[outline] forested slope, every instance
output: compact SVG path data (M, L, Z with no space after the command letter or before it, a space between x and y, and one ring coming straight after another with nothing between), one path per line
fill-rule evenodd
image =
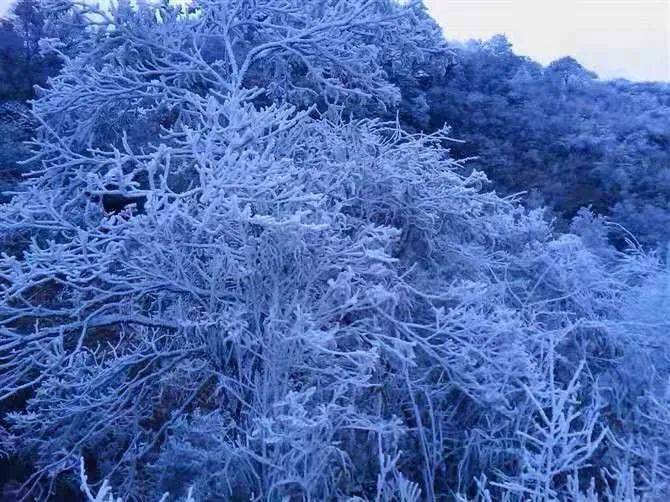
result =
M622 80L602 81L569 56L557 61L545 68L527 58L515 55L505 37L499 36L485 42L472 42L452 47L454 61L442 77L433 77L424 87L426 110L412 121L415 127L429 131L447 124L452 127L454 136L467 142L452 145L453 153L460 158L477 157L470 165L487 173L497 190L506 194L526 192L525 202L532 207L548 206L565 226L582 207L588 207L624 226L647 246L665 245L670 235L670 83L635 83Z

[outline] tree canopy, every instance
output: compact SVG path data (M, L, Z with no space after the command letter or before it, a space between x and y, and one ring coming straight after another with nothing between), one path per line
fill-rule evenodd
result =
M514 55L503 36L465 51L448 48L422 4L386 0L197 0L190 7L122 2L108 10L59 2L48 12L86 23L73 45L51 37L41 42L63 65L36 93L28 175L12 198L0 206L0 448L13 481L4 492L15 499L107 500L111 491L126 500L164 500L163 494L197 500L623 500L660 497L670 489L667 343L658 331L667 330L668 276L661 259L626 234L612 247L608 219L587 209L576 210L570 226L554 227L542 207L526 208L517 197L495 193L480 166L493 161L492 149L474 165L453 155L460 147L436 121L462 107L503 127L522 127L497 114L504 99L537 94L532 83L538 78L555 93L538 100L564 110L572 92L586 93L595 76L568 58L545 69ZM474 80L477 89L435 103L443 92ZM512 144L508 149L532 158L532 149ZM555 149L571 159L570 148L555 140ZM465 116L454 127L470 134ZM420 134L421 122L435 130Z

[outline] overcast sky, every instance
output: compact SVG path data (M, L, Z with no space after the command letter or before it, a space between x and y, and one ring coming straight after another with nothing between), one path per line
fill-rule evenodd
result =
M472 38L486 39L497 33L505 33L514 45L515 51L545 64L565 55L571 55L604 78L622 77L637 80L670 80L670 0L425 0L433 15L443 27L447 38L461 40ZM0 0L0 13L5 11L11 0Z
M604 78L622 77L637 80L670 80L670 0L425 0L433 15L443 27L448 39L465 40L471 38L486 39L497 33L505 33L513 44L515 51L545 64L562 56L571 55Z

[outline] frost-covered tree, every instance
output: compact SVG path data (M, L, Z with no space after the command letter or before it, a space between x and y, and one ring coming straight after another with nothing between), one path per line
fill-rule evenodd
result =
M185 11L170 6L126 5L86 14L98 32L77 56L65 56L65 68L33 106L40 128L32 146L38 167L22 192L0 210L4 252L0 261L0 397L3 401L2 433L14 454L30 461L34 469L15 496L47 498L61 481L77 484L81 456L93 481L107 480L122 499L151 500L166 492L199 500L330 500L351 497L380 500L435 500L454 493L475 494L483 474L501 490L547 486L557 494L588 482L587 464L616 441L596 399L598 377L610 371L608 328L618 317L632 286L642 281L650 266L638 256L600 256L575 235L555 236L538 211L527 212L513 201L481 190L487 178L456 163L444 148L445 134L410 134L397 123L369 118L396 108L401 92L390 82L389 63L395 56L425 62L436 49L424 47L435 33L421 6L385 0L202 0Z

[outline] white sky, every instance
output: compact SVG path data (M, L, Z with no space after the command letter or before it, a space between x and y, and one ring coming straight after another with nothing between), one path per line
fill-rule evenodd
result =
M424 0L433 15L443 27L447 39L466 40L472 38L486 39L497 33L505 33L514 45L515 51L545 64L565 55L571 55L588 68L594 70L603 78L625 77L634 80L670 80L670 0ZM0 15L5 11L12 0L0 0Z
M432 14L442 26L448 39L465 40L472 38L486 39L497 33L505 33L514 46L515 52L528 56L544 64L566 55L571 55L586 67L597 72L601 78L625 77L634 80L670 80L670 0L425 0Z

